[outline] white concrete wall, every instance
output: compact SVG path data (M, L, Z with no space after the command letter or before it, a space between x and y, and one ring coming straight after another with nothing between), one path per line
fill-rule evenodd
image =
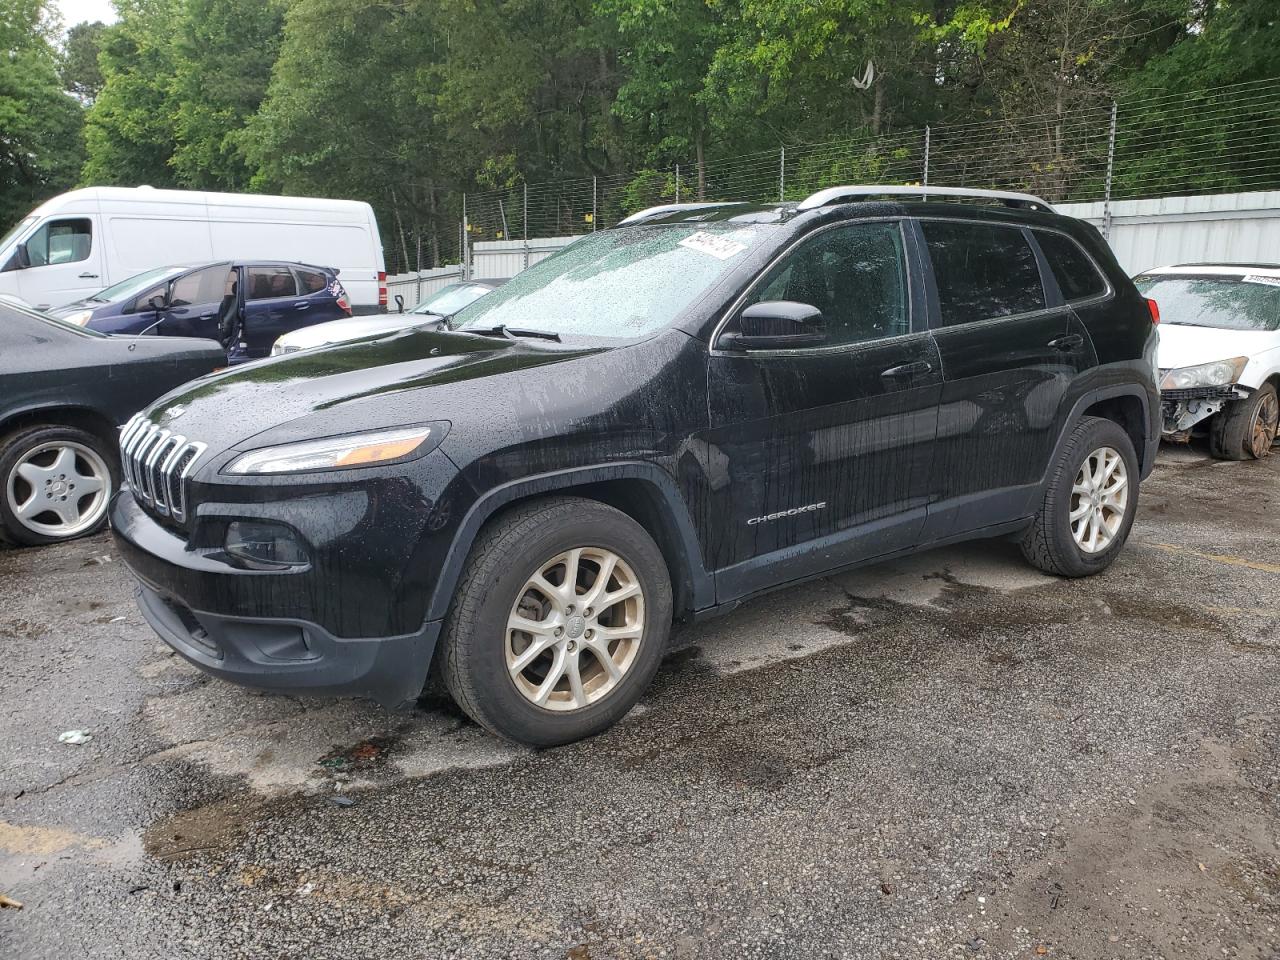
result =
M1193 262L1280 263L1280 191L1127 200L1112 203L1109 242L1123 268L1131 275L1156 266ZM1101 229L1105 210L1102 202L1079 204L1057 204L1058 212L1092 222Z
M576 237L533 238L527 242L511 240L477 242L472 249L472 276L476 278L511 278L526 267L538 262L572 242Z

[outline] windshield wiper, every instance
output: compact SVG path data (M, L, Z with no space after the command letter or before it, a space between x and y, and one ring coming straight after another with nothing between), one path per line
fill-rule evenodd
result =
M497 336L509 339L524 338L544 339L556 342L561 342L561 335L555 332L528 328L510 327L504 324L500 324L490 328L479 329L471 328L454 328L456 332L469 333L481 336Z

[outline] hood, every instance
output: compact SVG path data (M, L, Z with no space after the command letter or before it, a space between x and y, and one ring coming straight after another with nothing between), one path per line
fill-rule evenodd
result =
M598 352L601 348L572 349L544 343L411 329L387 337L295 353L248 364L194 381L158 400L147 413L152 421L194 440L200 440L216 451L337 435L390 426L450 419L455 411L501 407L514 388L508 378L523 376L530 369L566 362Z
M394 332L410 327L433 322L433 318L425 315L387 314L346 318L322 323L296 330L280 337L276 342L291 349L306 349L333 343L337 343Z
M1243 356L1252 356L1260 352L1280 345L1280 331L1241 331L1176 324L1165 322L1159 326L1158 366L1163 370L1190 366Z

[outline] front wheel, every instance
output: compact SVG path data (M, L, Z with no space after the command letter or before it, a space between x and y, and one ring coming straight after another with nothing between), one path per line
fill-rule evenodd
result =
M516 508L493 521L478 537L457 589L441 641L439 665L452 698L470 717L492 732L510 740L541 747L564 744L601 732L622 717L637 701L652 678L666 648L672 617L671 587L663 555L647 532L626 514L596 501L566 497L539 501Z
M1138 499L1139 467L1130 437L1116 422L1086 416L1076 425L1051 470L1039 510L1020 543L1025 558L1040 570L1060 576L1079 577L1101 572L1112 563L1128 537L1136 512Z
M19 545L49 544L89 534L101 528L106 520L109 501L118 482L114 456L100 438L82 429L59 425L41 425L21 429L0 439L0 540Z
M1212 455L1218 458L1231 460L1262 459L1269 455L1280 425L1280 404L1275 386L1267 382L1247 398L1234 401L1214 417L1210 427L1210 446Z

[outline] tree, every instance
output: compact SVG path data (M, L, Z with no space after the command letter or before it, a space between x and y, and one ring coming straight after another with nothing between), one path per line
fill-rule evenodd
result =
M179 178L170 163L175 147L177 106L172 95L177 68L176 36L182 22L184 0L115 0L121 20L106 30L99 60L105 81L86 119L85 137L87 156L81 179L88 184L179 186Z
M613 109L622 118L632 138L646 150L648 161L668 165L692 156L695 164L695 197L705 197L706 150L711 114L717 104L706 86L711 63L727 32L718 7L705 0L599 0L597 10L615 20L620 50L619 62L625 73Z
M53 44L59 25L46 0L0 0L0 48L8 53L0 58L0 230L6 230L15 220L43 200L74 185L82 153L82 107L64 91L57 72L57 59Z
M60 76L65 89L75 95L86 105L93 103L102 87L104 80L98 60L107 26L101 22L81 22L71 27L64 41L60 66Z
M397 238L387 249L404 265L433 265L456 234L457 218L444 216L445 189L440 160L451 153L434 120L434 101L424 93L439 42L427 2L389 4L379 0L296 0L288 10L283 38L265 99L240 140L246 159L255 167L254 188L324 196L358 198L374 204L385 236Z
M175 106L174 119L175 148L169 162L182 186L210 189L241 190L247 188L256 169L246 159L244 125L257 111L266 94L284 23L284 0L187 0L185 14L175 39L175 72L170 94Z

